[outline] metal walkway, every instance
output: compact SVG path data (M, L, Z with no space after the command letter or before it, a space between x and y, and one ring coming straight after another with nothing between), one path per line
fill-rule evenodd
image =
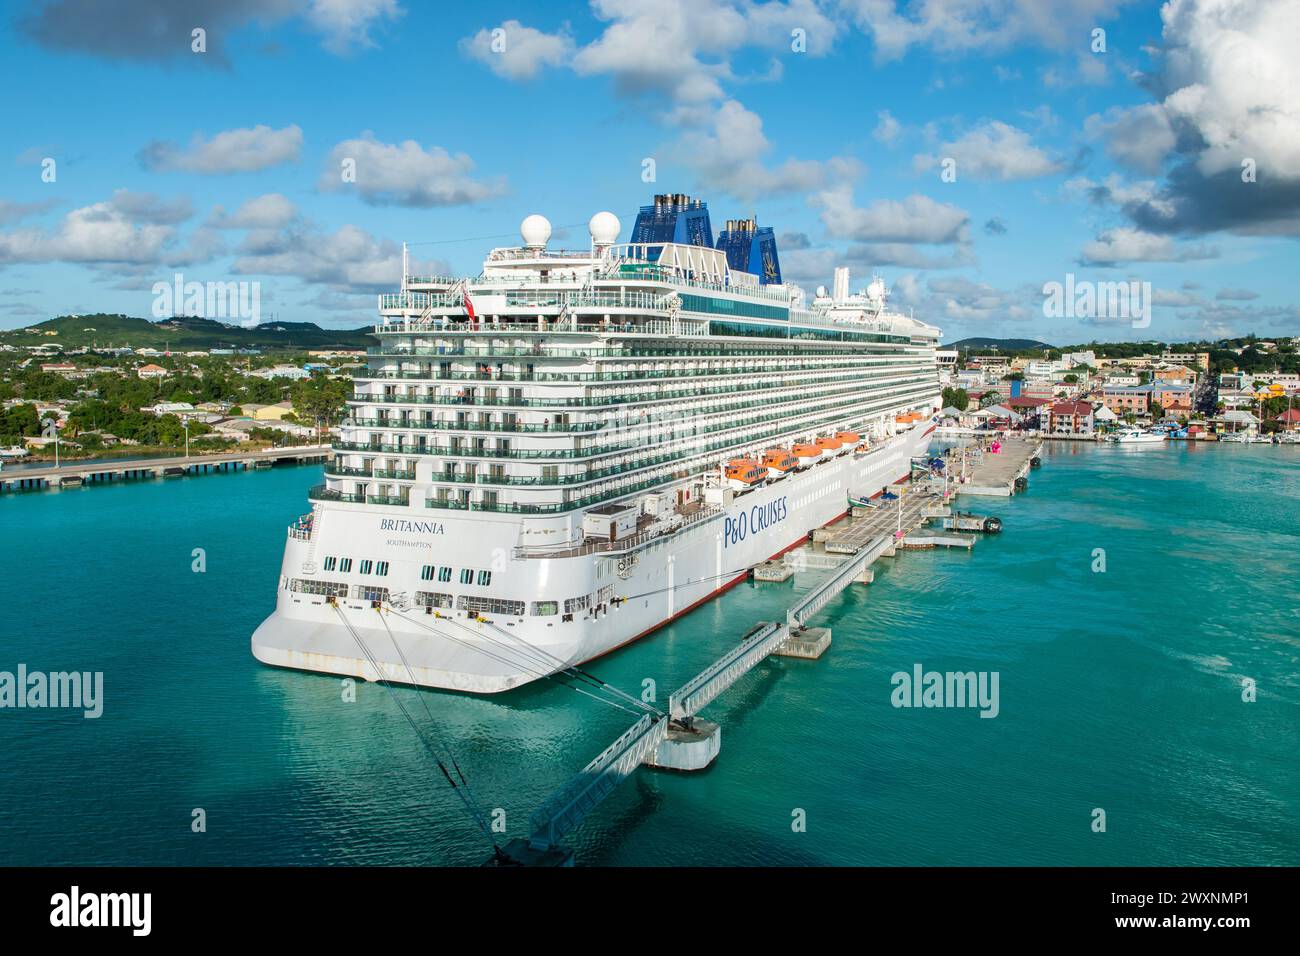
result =
M669 722L667 718L646 714L537 809L530 817L530 847L537 850L546 850L554 847L562 837L580 824L587 813L636 770L667 736Z
M787 629L796 630L805 626L807 621L821 610L851 583L860 576L867 566L891 547L897 541L892 533L879 537L848 560L826 580L787 611Z
M669 711L672 718L678 720L693 717L709 703L730 687L756 665L769 656L790 638L791 627L770 622L762 622L750 631L736 648L724 655L669 697Z
M670 726L689 726L694 716L780 647L802 631L810 620L861 575L870 564L897 545L908 534L945 507L938 496L920 493L907 495L896 505L886 504L875 509L856 509L853 521L823 538L829 546L833 541L852 556L788 610L785 623L763 622L750 629L736 645L668 697L668 716L645 715L531 815L528 846L537 852L555 849L559 840L578 826L585 816L667 740Z

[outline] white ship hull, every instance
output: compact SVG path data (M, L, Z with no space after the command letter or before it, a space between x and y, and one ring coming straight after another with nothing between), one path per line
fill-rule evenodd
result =
M866 452L825 459L807 470L740 495L727 507L701 516L677 532L657 537L631 551L613 550L546 558L524 556L519 544L575 541L575 514L535 520L488 513L334 503L317 507L310 536L290 537L284 557L276 610L252 635L252 652L260 662L283 667L477 693L503 692L602 655L650 633L745 578L749 568L798 545L814 530L844 515L849 497L870 497L909 474L911 457L925 453L934 425L926 420ZM468 590L422 577L422 568L443 564L492 570L490 587L469 590L533 607L533 602L559 600L561 612L548 615L481 613L406 605L417 592ZM290 582L307 574L318 580L332 577L319 567L326 556L346 554L389 563L387 576L374 582L389 589L393 606L346 596L335 599L290 589ZM561 613L567 599L581 601L570 614Z

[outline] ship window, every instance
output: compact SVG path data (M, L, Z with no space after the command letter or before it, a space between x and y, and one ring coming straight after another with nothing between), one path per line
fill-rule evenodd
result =
M479 570L477 576L477 584L480 586L489 586L491 579L491 571Z
M587 608L591 605L591 595L584 595L584 596L568 599L564 601L564 610L567 616Z
M471 569L462 569L460 576L460 583L468 585L472 583L473 573Z
M325 571L334 571L337 564L337 558L334 556L329 556L324 559L323 567Z
M389 569L389 562L385 561L378 561L376 568L376 574L379 576L386 576Z
M443 608L451 608L453 605L453 596L450 594L434 592L417 591L415 597L415 602L416 606Z
M291 581L290 590L296 592L307 594L346 597L349 586L343 583L303 579L296 578Z
M505 614L517 616L523 615L525 611L525 602L482 597L473 597L463 595L457 598L457 608L474 613L484 613Z
M428 581L433 580L435 570L434 566L423 566L421 570L421 580Z
M352 558L344 558L340 560L339 570L344 573L347 573L351 571L352 563Z
M360 562L359 569L359 574L371 574L373 566L373 561L369 559L365 559Z
M359 600L366 601L372 601L387 602L389 599L389 589L382 587L366 585L358 585L354 587L354 597Z
M554 601L539 601L533 602L531 613L535 616L550 616L558 613L558 602Z
M438 571L438 582L450 582L452 578L452 567L440 567Z

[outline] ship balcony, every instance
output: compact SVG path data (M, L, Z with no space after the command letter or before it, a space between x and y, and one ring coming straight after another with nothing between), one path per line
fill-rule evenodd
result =
M541 423L463 422L440 420L425 421L417 419L355 418L341 422L340 427L351 427L389 429L406 429L524 433L575 433L596 431L608 427L608 423L599 421L560 423Z
M308 494L309 500L320 501L358 503L400 506L405 506L409 504L408 495L374 495L355 492L347 492L330 488L324 484L311 487Z
M364 478L380 480L414 480L416 475L414 470L394 470L374 469L370 470L327 464L325 470L327 475L352 478Z

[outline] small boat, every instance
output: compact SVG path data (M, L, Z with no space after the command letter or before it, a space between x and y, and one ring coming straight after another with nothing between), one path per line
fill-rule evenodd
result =
M798 462L798 470L803 470L818 462L823 457L823 450L819 445L808 443L801 443L794 445L792 452Z
M783 448L772 448L765 451L762 463L767 470L768 479L774 481L782 479L789 475L797 468L799 461L791 452Z
M18 458L27 456L30 452L26 447L20 446L12 446L8 447L0 448L0 458Z
M842 431L836 433L834 437L843 443L845 453L856 450L856 446L862 441L862 437L859 433L848 431Z
M767 469L757 461L751 459L741 458L729 461L724 470L724 479L729 487L737 491L742 492L761 485L767 477Z
M816 439L815 444L822 449L824 457L830 458L840 454L843 443L836 438L824 436Z
M1129 428L1117 432L1109 437L1110 441L1123 444L1148 444L1165 442L1167 436L1165 432L1142 431L1136 428Z

